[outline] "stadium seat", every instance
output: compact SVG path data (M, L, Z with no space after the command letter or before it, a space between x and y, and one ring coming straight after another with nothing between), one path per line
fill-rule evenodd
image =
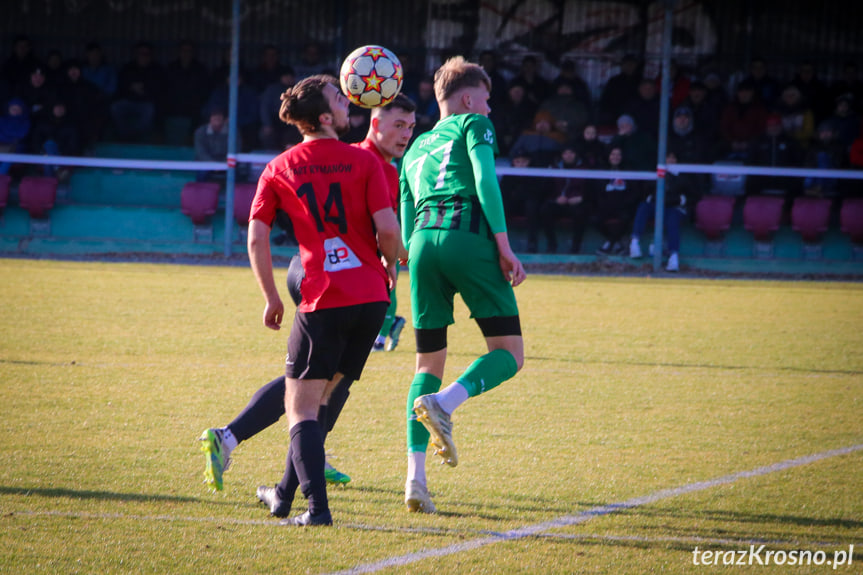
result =
M730 228L731 224L735 199L733 196L727 196L709 195L703 197L696 206L695 211L695 226L702 231L709 240L713 241L717 241L722 239L724 232Z
M4 175L0 175L0 212L7 206L11 181L11 177L8 175L2 174Z
M810 197L798 197L793 204L791 214L792 229L798 232L806 243L818 243L821 239L823 233L827 231L832 203L831 199Z
M209 223L210 218L217 210L220 185L214 182L190 182L184 185L181 194L181 209L182 213L188 216L196 226L205 225Z
M244 229L248 224L251 207L257 187L255 183L239 183L235 185L233 208L233 212L235 220L240 227Z
M55 204L57 193L58 180L53 177L40 177L28 176L21 179L19 187L19 201L21 208L27 210L31 217L35 219L44 219L48 217L48 212Z
M863 247L863 198L849 198L844 200L840 212L840 227L842 232L848 235L854 245L859 247Z
M743 218L744 228L752 233L756 242L766 243L771 241L772 234L779 229L783 209L784 199L773 196L751 196L746 199L743 210Z

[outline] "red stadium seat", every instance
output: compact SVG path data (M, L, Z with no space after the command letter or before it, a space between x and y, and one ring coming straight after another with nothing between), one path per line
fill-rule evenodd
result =
M752 196L746 199L743 210L743 218L744 228L752 233L756 241L764 243L770 242L773 233L779 229L784 201L783 198L772 196Z
M842 203L840 214L840 227L842 232L848 235L853 243L858 246L863 246L863 198L848 198Z
M47 218L49 210L54 206L57 193L58 180L53 177L38 177L28 176L21 179L19 187L19 202L21 207L27 210L32 218L39 219L43 219Z
M7 206L9 194L10 189L11 177L8 175L2 174L4 175L0 175L0 211Z
M804 241L808 243L818 243L821 239L823 233L827 231L832 203L831 199L808 197L798 197L793 204L791 214L792 229L800 233Z
M209 223L210 217L217 211L220 184L213 182L190 182L184 185L181 194L181 212L190 218L195 225L205 225Z
M696 206L695 211L695 226L703 232L708 239L713 241L720 240L725 232L730 228L731 224L735 199L733 196L727 196L709 195L703 197Z
M247 227L252 203L257 189L257 185L253 183L240 183L235 185L233 208L234 217L237 223L243 228Z

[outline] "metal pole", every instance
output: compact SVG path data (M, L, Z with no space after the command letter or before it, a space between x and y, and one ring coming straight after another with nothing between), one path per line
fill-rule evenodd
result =
M660 103L659 136L657 164L657 177L655 200L655 220L653 266L653 272L659 272L662 262L665 188L666 158L669 110L670 102L670 66L672 41L673 8L674 0L664 0L665 12L663 38L662 61L662 77Z
M240 6L241 0L233 0L232 31L232 42L230 62L229 103L229 133L228 140L226 190L224 255L227 259L232 254L233 232L233 208L236 173L238 88L239 76L239 41L240 19Z

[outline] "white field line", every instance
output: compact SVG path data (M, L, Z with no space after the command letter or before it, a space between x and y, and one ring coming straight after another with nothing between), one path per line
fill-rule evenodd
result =
M689 484L675 488L666 489L622 502L595 507L574 515L563 516L552 520L527 526L502 533L444 547L396 556L333 573L330 575L342 575L366 573L373 573L387 568L400 567L425 559L456 554L504 541L510 541L532 536L539 536L552 529L584 523L595 517L611 514L619 511L651 504L666 499L736 482L742 479L758 477L816 462L825 459L852 453L863 449L863 444L851 446L788 460L751 470L739 472L709 480Z

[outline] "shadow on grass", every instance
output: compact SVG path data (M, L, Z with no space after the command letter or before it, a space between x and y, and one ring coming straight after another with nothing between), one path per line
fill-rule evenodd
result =
M64 488L12 487L0 486L0 495L36 496L50 498L62 498L125 501L130 502L164 502L187 503L202 503L235 506L235 502L204 499L196 497L170 495L137 493L122 493L105 491L79 490Z

